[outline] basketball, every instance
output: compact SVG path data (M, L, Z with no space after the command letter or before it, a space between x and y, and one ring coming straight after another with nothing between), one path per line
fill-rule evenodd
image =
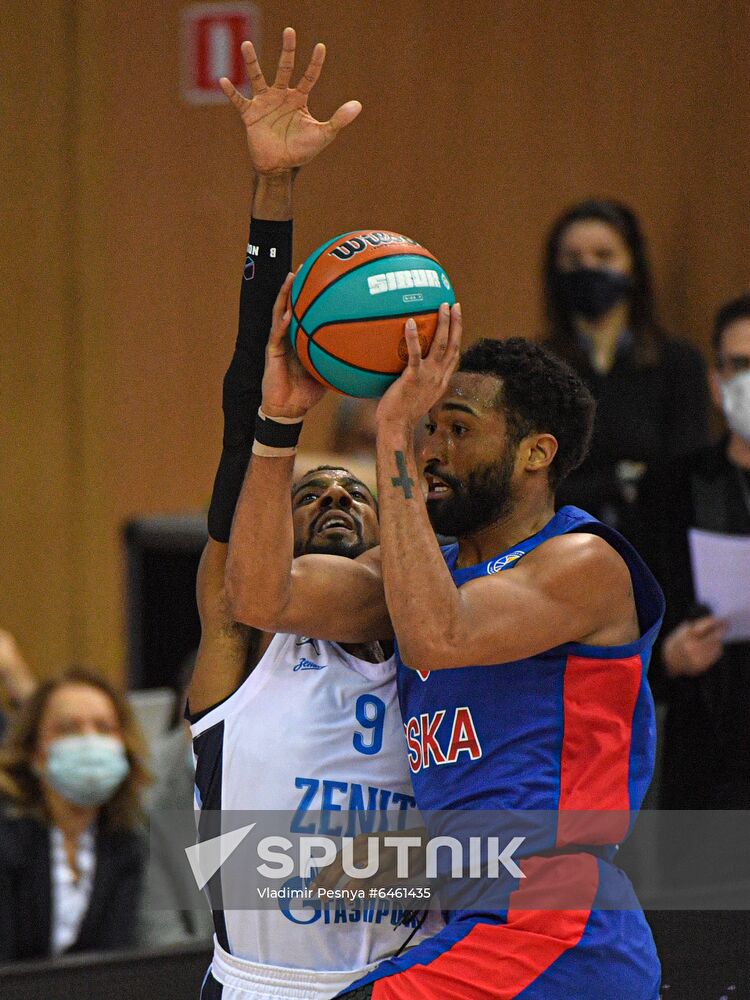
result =
M320 383L340 393L357 397L380 397L405 367L409 356L403 332L406 319L414 317L424 357L435 333L440 303L455 303L452 285L445 271L431 253L411 238L392 232L362 230L343 234L321 245L303 264L292 284L290 338L302 364Z

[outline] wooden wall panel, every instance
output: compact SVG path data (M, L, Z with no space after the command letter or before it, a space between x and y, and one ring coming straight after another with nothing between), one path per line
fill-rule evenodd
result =
M75 112L71 97L71 75L74 59L68 4L58 0L42 0L32 6L19 0L4 5L1 16L4 46L0 84L0 174L3 190L0 206L2 293L0 300L0 544L2 575L0 590L0 626L15 632L28 658L41 673L49 673L74 655L77 637L73 617L71 519L76 416L70 366L73 320L70 212L74 197L69 143Z
M747 84L750 49L750 5L739 1L722 5L715 43L711 51L711 74L706 74L703 85L706 108L690 152L693 166L685 199L685 238L679 253L674 253L672 266L680 269L687 308L695 323L694 333L697 341L707 349L713 315L720 305L738 294L750 291L750 89Z
M748 163L747 118L748 7L743 4L640 0L615 7L589 0L529 3L524 0L376 0L328 4L301 0L293 3L257 3L262 19L261 57L270 71L284 24L299 28L300 65L318 38L329 45L329 63L311 102L313 112L325 117L342 101L357 96L364 104L363 116L298 180L296 257L299 261L325 237L366 225L404 231L428 245L447 266L463 301L469 339L481 335L537 334L540 329L538 271L543 239L554 216L569 203L592 193L619 196L637 208L650 239L662 314L668 326L704 343L709 315L719 300L747 283ZM52 69L67 86L75 116L55 111L46 132L59 140L44 147L41 125L26 121L18 139L35 168L33 184L16 161L14 188L20 215L2 241L6 260L19 240L46 269L48 338L43 362L56 388L42 404L47 436L25 454L17 447L34 367L28 360L38 321L40 288L27 295L28 268L17 284L21 319L0 387L17 401L14 429L3 438L26 513L13 512L21 531L4 526L7 559L26 568L0 609L17 628L26 606L54 603L53 623L34 639L44 664L52 665L65 649L116 674L123 663L120 524L130 514L194 508L207 503L220 440L220 383L231 350L247 225L249 180L243 134L229 106L187 107L179 97L180 1L92 0L74 5L46 3L53 24L71 9L69 56L53 46ZM18 4L17 74L31 58L34 21ZM325 446L334 402L326 401L304 432L309 447ZM40 558L54 539L60 552L52 578L40 582ZM32 554L24 529L50 508ZM55 491L52 505L39 475L43 457ZM42 189L48 193L44 215L31 211Z

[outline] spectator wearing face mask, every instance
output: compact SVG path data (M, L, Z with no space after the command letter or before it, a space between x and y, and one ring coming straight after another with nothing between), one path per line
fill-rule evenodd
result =
M644 481L641 502L644 530L651 541L645 554L665 591L667 606L660 647L655 651L652 673L663 689L668 706L664 739L660 806L671 809L750 809L750 642L724 643L725 624L695 602L687 532L692 527L733 535L750 535L750 293L725 304L716 315L713 337L714 365L710 381L713 400L723 413L728 429L719 442L652 471Z
M578 505L626 534L637 546L641 540L634 508L640 480L650 464L683 454L708 442L708 401L704 363L700 354L686 343L668 337L655 320L651 273L644 239L636 216L625 205L609 200L590 200L575 205L555 221L548 238L544 263L544 288L548 347L571 364L586 381L597 400L597 415L591 451L585 463L565 481L558 493L558 503Z
M141 793L149 778L144 766L145 752L141 735L124 699L103 678L78 668L41 684L26 702L9 731L0 759L0 961L15 961L73 952L127 948L133 944L145 853L141 811Z

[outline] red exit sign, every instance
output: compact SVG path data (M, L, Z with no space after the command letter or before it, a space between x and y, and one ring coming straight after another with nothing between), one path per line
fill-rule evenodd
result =
M258 15L255 7L248 3L223 4L203 3L189 6L183 10L182 92L184 99L190 103L201 104L227 101L218 84L219 77L228 77L236 87L246 83L246 74L240 48L242 41L249 39L258 45Z

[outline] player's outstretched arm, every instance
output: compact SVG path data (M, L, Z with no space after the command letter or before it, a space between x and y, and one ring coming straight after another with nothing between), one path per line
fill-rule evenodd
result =
M297 170L329 145L339 130L355 118L362 106L354 100L341 106L327 123L314 120L307 107L308 97L321 72L326 47L316 44L309 65L296 87L290 87L295 58L296 34L290 27L283 31L282 48L273 85L267 85L251 42L243 42L242 51L253 96L247 99L224 77L220 85L238 113L245 131L255 181L248 251L241 287L239 331L234 355L224 381L224 443L209 512L209 535L218 542L228 542L234 510L250 456L257 409L260 403L266 344L271 324L273 302L292 265L292 191Z
M293 532L290 512L294 457L272 457L255 454L237 509L232 530L226 578L233 614L240 620L267 631L299 632L344 641L362 641L390 636L377 557L369 552L357 561L320 556L293 561ZM290 27L284 30L282 54L273 86L268 86L250 42L242 44L253 96L248 101L226 80L222 81L223 90L239 110L247 132L248 147L256 168L273 174L279 169L297 169L326 147L362 110L358 101L345 102L326 123L312 118L307 107L308 95L321 73L326 47L316 44L309 66L295 88L289 88L294 63L295 33ZM268 347L264 380L264 411L269 418L284 421L300 418L322 395L322 389L296 364L287 335L289 316L286 306L291 276L280 294L273 322L277 337Z
M294 463L294 445L282 446L292 430L324 395L325 389L305 371L294 354L288 335L290 316L287 300L292 278L291 274L282 288L274 308L274 321L266 353L262 410L253 455L238 504L230 538L226 583L233 615L240 621L265 631L294 633L343 642L359 642L390 638L391 632L384 597L378 550L366 552L356 560L330 555L303 555L295 560L291 499Z
M246 133L254 182L251 225L240 296L239 329L234 353L224 380L223 393L224 428L222 454L216 476L208 517L209 540L198 573L197 592L202 631L197 661L189 693L191 711L201 711L231 694L245 675L252 645L259 642L258 635L233 621L224 587L226 553L234 512L251 453L256 414L259 407L267 341L275 298L292 266L293 183L298 170L331 142L338 130L358 115L361 106L353 101L339 109L329 122L316 122L307 109L307 96L319 75L326 50L319 45L298 87L289 87L295 56L295 32L286 28L274 85L267 87L251 43L243 44L243 54L254 95L251 100L242 96L227 79L222 81L222 88L238 111Z
M251 646L260 639L246 628L236 626L230 614L224 587L224 574L228 541L235 508L250 457L254 430L254 416L260 404L265 352L274 299L291 266L292 236L292 171L271 176L259 175L255 182L248 248L241 287L238 334L234 353L224 379L223 390L224 427L222 452L215 479L208 517L209 538L197 580L197 598L201 621L201 640L189 694L191 712L201 711L225 698L237 688L246 674Z

